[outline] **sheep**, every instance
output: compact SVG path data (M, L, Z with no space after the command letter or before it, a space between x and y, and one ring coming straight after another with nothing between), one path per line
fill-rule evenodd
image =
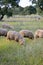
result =
M10 24L5 24L7 23L1 25L3 26L1 27L10 29L14 30L14 27L9 25Z
M7 39L12 40L16 40L14 41L20 42L21 45L25 44L24 43L24 38L22 37L23 36L18 33L20 32L12 31L8 31L7 35Z
M39 29L37 30L36 31L34 37L35 38L43 38L43 30Z
M34 39L34 36L32 32L28 30L22 30L18 32L22 35L22 36L27 38Z
M7 35L7 31L8 33L7 29L0 28L0 36L5 36L6 38Z

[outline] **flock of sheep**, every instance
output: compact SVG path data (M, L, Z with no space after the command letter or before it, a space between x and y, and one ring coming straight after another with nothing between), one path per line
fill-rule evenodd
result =
M24 36L26 38L32 39L37 38L43 38L43 30L38 29L38 30L35 31L35 34L33 34L33 32L29 30L22 30L18 32L13 30L14 31L10 30L9 31L6 29L4 28L12 28L12 26L11 26L7 24L3 24L2 26L3 28L0 28L0 36L4 36L7 37L8 40L15 40L15 41L20 43L22 46L25 42ZM14 29L15 28L13 28L13 29Z

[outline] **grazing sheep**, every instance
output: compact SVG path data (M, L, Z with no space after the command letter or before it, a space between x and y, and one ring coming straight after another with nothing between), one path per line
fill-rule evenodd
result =
M7 36L7 32L8 32L6 29L0 28L0 36Z
M24 39L18 32L14 31L8 31L7 35L7 39L12 40L16 40L14 41L20 42L21 45L24 44Z
M21 30L19 33L24 37L31 38L29 39L34 39L34 36L32 32L28 30Z
M14 31L14 27L9 25L10 24L2 24L3 29L4 28L13 29Z
M35 33L34 37L37 38L43 38L43 30L38 29Z

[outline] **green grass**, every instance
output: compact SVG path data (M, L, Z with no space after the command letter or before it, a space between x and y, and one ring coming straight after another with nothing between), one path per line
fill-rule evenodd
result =
M13 41L6 40L8 39L4 37L0 37L0 65L43 65L43 38L42 38L31 40L27 38L25 40L25 44L24 45L20 45L19 42ZM9 24L14 26L14 30L19 31L23 29L27 29L32 31L33 33L38 29L43 29L43 21L32 21L34 22L30 21L32 22L7 22L5 23ZM1 24L6 22L1 22L0 23L0 27L3 27L1 25L3 25Z

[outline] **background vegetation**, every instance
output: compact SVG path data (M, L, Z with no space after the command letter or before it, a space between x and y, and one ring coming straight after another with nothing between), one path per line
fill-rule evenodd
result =
M26 14L30 15L33 14L37 14L37 13L41 15L43 15L43 0L36 0L38 1L34 0L30 0L33 1L31 2L37 5L33 6L32 5L27 7L23 8L18 5L20 1L21 0L1 0L0 3L0 20L2 20L5 14L6 15L9 17L13 15L28 15ZM1 6L5 5L4 6L4 7ZM10 6L11 6L11 7L10 8Z

